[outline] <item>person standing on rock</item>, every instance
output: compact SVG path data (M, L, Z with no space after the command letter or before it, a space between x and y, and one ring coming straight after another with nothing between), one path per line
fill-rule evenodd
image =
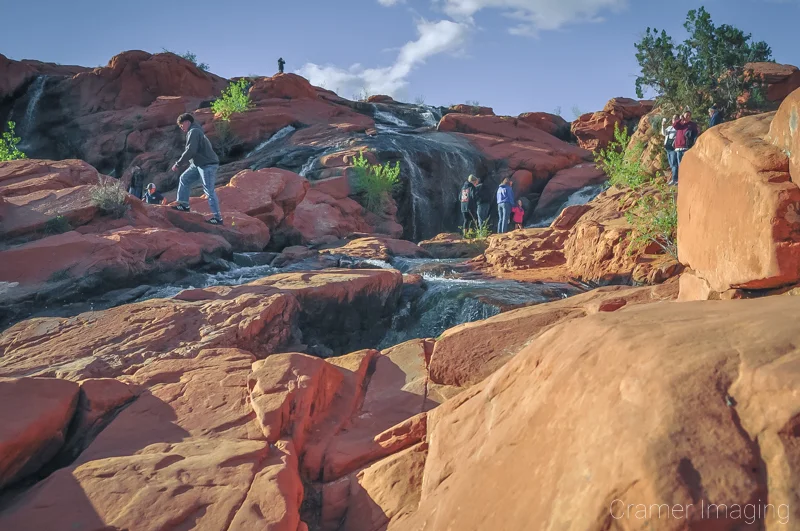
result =
M462 234L465 234L469 228L470 223L474 222L473 207L475 203L475 184L478 182L474 175L470 175L462 186L459 196L462 218Z
M498 225L498 233L501 234L507 232L512 208L515 203L513 191L510 178L505 178L498 189L496 196L498 207L498 214L499 218Z
M279 73L282 74L284 73L284 68L285 62L282 57L278 59L278 61Z
M186 135L186 144L184 152L176 163L172 167L173 172L177 171L180 164L188 160L190 164L189 168L181 174L179 183L176 210L187 212L190 211L189 202L190 190L193 183L200 179L210 207L213 217L207 221L214 225L222 225L223 222L215 189L216 176L219 166L219 159L200 125L194 122L193 116L187 112L179 116L177 122L180 128Z
M478 227L483 228L488 222L492 196L491 188L485 183L478 181L475 187L475 198L477 209Z
M677 165L679 167L685 154L685 152L693 146L699 134L699 129L697 124L692 121L692 112L687 110L680 119L673 121L672 125L676 132L674 144L676 155ZM677 185L677 174L674 180Z
M678 162L674 144L676 133L675 128L671 125L667 125L668 121L666 117L662 121L661 133L665 137L664 146L667 154L667 158L671 172L671 178L668 183L669 185L673 185L677 184L678 172ZM677 114L672 117L670 124L675 122L680 118Z
M138 199L142 199L143 187L143 183L144 177L141 168L138 166L133 166L131 172L130 180L130 184L128 192L134 196Z
M155 183L149 183L145 194L141 200L148 204L160 204L165 205L167 201L161 193L157 191Z

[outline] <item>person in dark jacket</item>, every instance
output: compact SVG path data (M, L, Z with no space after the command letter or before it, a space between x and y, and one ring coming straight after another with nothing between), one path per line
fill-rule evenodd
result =
M462 233L466 233L470 225L475 219L473 212L476 198L475 193L475 184L478 182L474 175L470 175L463 185L460 191L459 198L462 217Z
M144 174L139 166L133 166L131 171L130 178L130 183L128 193L134 196L138 199L142 199L143 187Z
M173 172L178 170L179 165L187 161L191 162L189 168L181 174L178 189L176 210L183 211L189 211L189 197L192 184L200 179L203 185L203 189L208 199L209 206L213 216L208 222L215 225L223 225L218 199L215 190L216 175L219 167L219 159L200 125L194 122L193 116L187 112L178 117L177 122L182 131L186 133L186 144L184 152L176 163L172 167Z
M709 110L709 127L713 127L722 123L722 114L715 103Z
M162 194L157 191L155 183L148 183L146 191L142 201L148 204L159 204L164 205L166 204L166 200Z
M285 62L281 56L278 61L279 73L283 74L284 72L284 68Z
M477 208L477 220L479 227L483 227L488 221L492 197L492 191L489 185L482 182L478 182L475 187L475 197Z
M507 232L510 220L511 210L515 202L511 179L509 178L505 178L498 189L496 196L498 207L498 215L499 219L498 224L498 233L501 234Z
M679 167L685 152L693 146L699 134L699 129L697 124L692 121L692 112L686 111L680 119L673 122L673 127L675 130L675 136L674 145L678 166ZM677 174L674 180L677 185Z

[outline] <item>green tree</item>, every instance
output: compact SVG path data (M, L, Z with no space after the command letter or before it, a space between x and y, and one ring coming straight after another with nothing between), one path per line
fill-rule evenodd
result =
M0 137L0 162L5 161L10 161L14 160L25 159L27 155L18 149L21 139L15 135L15 123L10 120L7 124L8 131L4 132Z
M388 162L383 165L379 164L370 164L363 152L359 152L358 156L354 158L353 163L355 174L355 180L354 187L356 192L362 196L362 205L370 211L379 213L395 188L400 183L399 176L400 168L399 161L393 166Z
M224 120L228 121L233 113L241 113L253 106L247 89L248 79L241 79L237 82L231 83L222 93L220 97L212 103L212 110Z
M752 42L751 35L729 25L715 26L709 13L703 7L688 12L684 26L690 36L682 43L676 44L666 32L648 27L645 34L635 45L637 51L636 55L641 71L636 80L637 97L643 98L646 89L655 91L660 104L668 114L688 107L698 119L706 115L706 111L714 102L728 114L737 110L737 99L745 92L760 89L760 81L747 78L744 67L747 62L771 61L772 55L770 47L763 41Z

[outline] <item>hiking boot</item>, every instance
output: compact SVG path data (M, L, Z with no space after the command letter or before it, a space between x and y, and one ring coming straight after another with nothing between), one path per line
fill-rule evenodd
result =
M206 220L209 224L222 226L223 224L224 226L223 220L220 218L211 218L207 220Z
M178 211L184 212L188 212L190 211L190 207L179 203L179 204L173 206L172 208Z

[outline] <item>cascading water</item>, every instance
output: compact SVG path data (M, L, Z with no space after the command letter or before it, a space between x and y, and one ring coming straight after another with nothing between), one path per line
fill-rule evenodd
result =
M596 197L605 189L605 185L601 184L587 186L571 194L567 199L556 211L553 215L544 219L535 220L528 225L529 228L548 227L561 213L566 207L577 205L582 205L587 203Z
M47 76L41 75L36 77L28 90L28 101L22 126L22 130L23 144L25 144L25 140L30 138L35 130L36 116L38 105L44 91L47 80Z
M374 114L373 116L376 122L380 122L387 123L400 128L409 128L411 127L408 123L392 114L375 108ZM377 124L379 128L380 128L380 124Z
M281 129L275 133L268 139L260 144L250 152L246 156L246 158L250 158L263 150L269 146L274 144L296 131L296 128L290 125Z

